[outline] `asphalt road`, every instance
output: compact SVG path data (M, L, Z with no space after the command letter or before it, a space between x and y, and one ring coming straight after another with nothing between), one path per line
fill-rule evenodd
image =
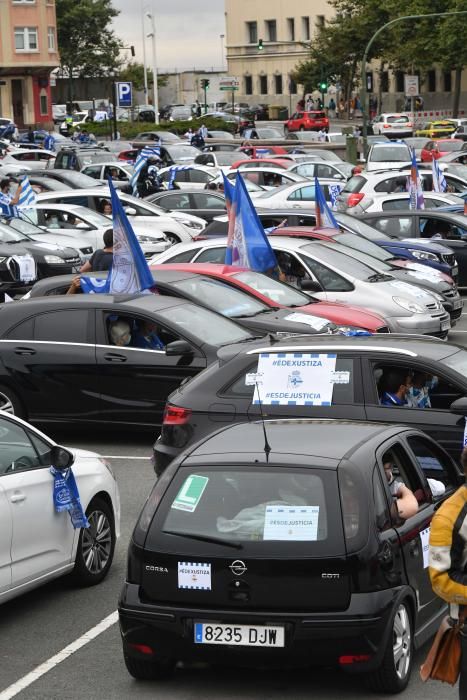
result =
M86 447L109 457L120 487L122 506L122 534L116 550L113 566L106 580L99 586L88 589L71 588L64 580L59 580L1 606L0 625L0 700L17 697L21 700L91 700L157 698L172 700L210 699L237 700L283 699L287 697L299 700L311 698L353 700L380 697L367 690L358 677L348 676L334 669L312 669L296 671L272 670L247 670L231 668L189 667L178 668L170 681L143 683L131 679L124 666L117 622L112 621L109 627L90 641L82 637L115 611L119 590L125 574L126 548L137 516L154 481L154 475L149 459L152 439L148 434L113 435L96 432L88 435L55 432L53 437L64 444ZM421 684L417 670L426 653L426 648L417 652L411 683L403 696L415 700L455 700L458 690L435 683ZM467 346L467 309L450 340ZM56 656L79 638L83 645L72 653ZM26 688L21 689L21 683L31 681ZM42 675L32 673L40 666ZM41 665L52 659L45 669Z

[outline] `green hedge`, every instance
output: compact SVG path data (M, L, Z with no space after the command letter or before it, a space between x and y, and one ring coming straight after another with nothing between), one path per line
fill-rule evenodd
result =
M183 121L165 122L158 125L151 122L117 122L117 128L122 139L126 140L134 138L139 133L145 131L169 131L181 136L185 134L190 127L195 132L203 123L210 130L220 130L235 133L236 127L235 123L228 123L221 119L215 118L211 118L203 119L203 117L189 121ZM97 137L109 137L113 129L113 122L108 121L86 124L87 133L92 133Z

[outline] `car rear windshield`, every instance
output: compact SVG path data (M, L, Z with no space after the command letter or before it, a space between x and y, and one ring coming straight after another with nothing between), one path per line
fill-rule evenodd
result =
M410 120L407 116L403 115L394 115L392 116L388 116L386 121L388 122L386 123L406 123Z
M411 156L409 148L405 145L395 146L390 146L382 145L382 146L373 146L369 159L373 162L407 162L411 160Z
M315 119L324 119L326 116L324 112L320 112L316 111L317 112L308 112L307 114L310 118Z
M286 553L292 542L310 556L322 554L343 554L345 549L340 512L336 472L312 467L303 468L267 465L256 467L252 464L247 466L187 467L180 469L163 498L155 524L164 533L212 538L227 543L242 543L244 547L260 552L281 551Z
M190 303L186 303L158 311L158 315L161 320L165 320L174 330L178 327L182 336L194 337L200 343L205 342L213 346L219 346L251 339L252 334L235 323L213 312Z
M352 176L347 182L344 188L343 187L343 192L350 193L358 193L363 187L366 182L366 178L359 176Z
M338 213L337 218L339 224L346 229L348 229L353 232L359 234L366 239L371 241L390 240L390 237L366 223L358 219L357 217L342 213Z
M252 271L246 271L235 274L235 278L241 282L251 287L258 292L279 304L292 307L297 306L302 306L310 303L310 297L300 292L285 284L272 279L266 275Z
M250 316L254 316L262 311L270 309L265 304L253 298L244 292L231 287L221 281L198 276L174 282L173 286L192 296L199 303L207 306L227 317L232 318Z

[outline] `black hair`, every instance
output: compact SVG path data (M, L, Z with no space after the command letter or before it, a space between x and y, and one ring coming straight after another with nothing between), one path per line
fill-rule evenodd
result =
M382 390L391 393L395 393L399 390L400 386L406 384L406 379L411 374L407 371L394 369L390 371L382 377L381 382L381 386Z
M113 229L108 229L104 232L103 237L104 247L109 248L109 247L113 247Z
M7 178L5 178L0 181L0 188L2 191L5 187L9 187L10 185L10 180Z

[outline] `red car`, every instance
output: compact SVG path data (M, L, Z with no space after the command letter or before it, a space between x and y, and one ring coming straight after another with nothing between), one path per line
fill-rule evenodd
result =
M273 157L277 154L280 155L286 154L287 152L285 148L281 146L269 145L262 145L254 146L245 142L238 150L244 153L249 157L252 158Z
M421 151L421 162L430 162L434 159L438 159L443 156L453 152L461 151L464 145L464 141L460 139L453 139L448 138L444 139L429 140Z
M266 275L244 268L205 263L169 264L151 265L151 269L155 274L157 280L157 269L168 269L184 272L194 272L217 279L230 286L235 287L258 299L269 307L290 308L292 314L308 314L329 320L338 325L357 327L373 332L388 332L384 319L377 314L360 308L342 303L320 301L288 285L270 278Z
M323 130L328 133L330 124L329 120L324 111L302 111L293 114L291 118L285 122L284 127L285 135L289 132L304 131L316 131Z

